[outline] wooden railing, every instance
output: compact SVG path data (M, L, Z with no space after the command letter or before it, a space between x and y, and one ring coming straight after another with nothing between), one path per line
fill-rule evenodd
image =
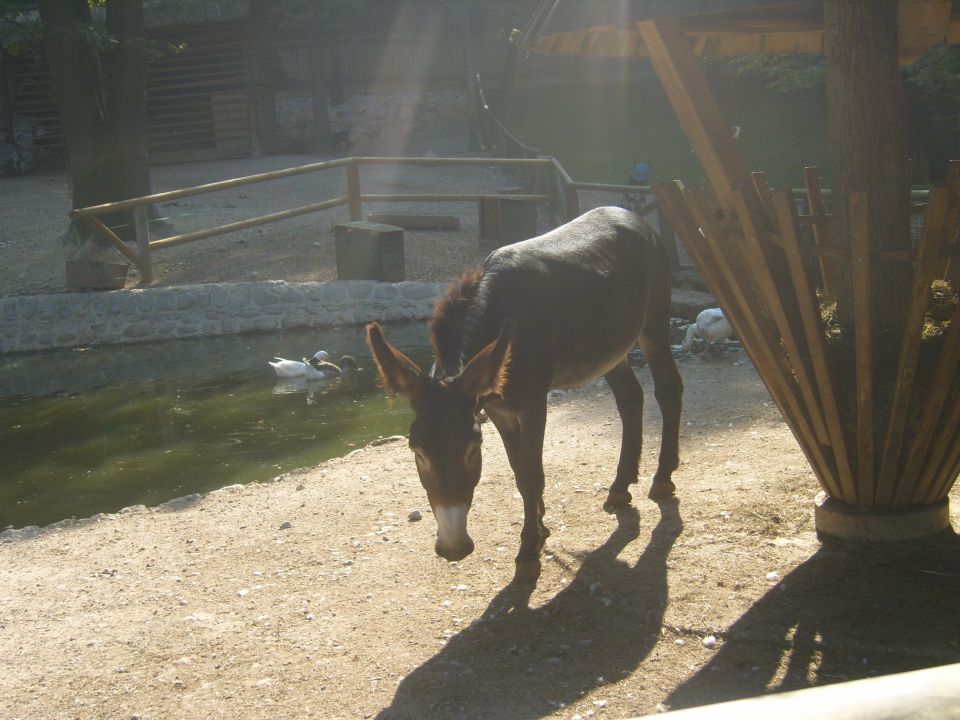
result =
M462 158L350 157L299 166L76 209L68 214L73 222L83 224L112 246L139 271L141 285L148 285L154 281L152 252L170 247L343 206L348 206L351 220L362 220L363 204L375 202L452 202L477 201L486 198L499 198L548 204L552 217L561 223L580 215L578 190L587 189L623 193L650 189L627 186L574 182L555 158ZM344 194L314 203L213 227L154 240L150 239L148 212L150 206L189 197L340 168L346 168L346 184ZM502 195L493 193L405 193L370 194L362 191L361 167L410 165L440 167L494 167L522 169L539 178L552 177L547 183L537 183L534 187L546 187L544 192ZM132 211L136 248L122 239L106 224L104 217ZM651 202L642 212L649 212L655 206Z

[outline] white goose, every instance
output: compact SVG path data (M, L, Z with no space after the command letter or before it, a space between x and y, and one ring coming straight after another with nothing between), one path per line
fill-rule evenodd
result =
M314 354L313 358L309 361L305 358L301 361L290 360L278 357L268 363L273 369L277 377L282 378L294 378L307 376L307 368L312 361L323 362L327 360L329 356L326 351L320 350Z
M345 375L358 368L358 364L355 358L349 355L345 355L341 357L340 365L330 362L325 358L317 358L316 356L309 360L304 357L305 369L305 375L308 380L327 380Z
M730 337L734 333L721 308L708 308L699 313L694 324L688 326L686 336L680 348L685 352L690 350L696 337L702 338L709 346L715 350L716 344Z

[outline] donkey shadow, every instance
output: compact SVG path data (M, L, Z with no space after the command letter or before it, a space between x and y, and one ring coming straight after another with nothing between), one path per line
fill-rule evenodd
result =
M633 506L617 511L618 526L604 544L586 556L572 581L546 604L533 609L528 605L533 586L508 585L493 598L479 621L452 637L439 653L408 675L398 687L391 704L377 716L384 720L400 718L540 718L576 701L599 685L617 681L633 672L658 642L667 601L667 557L683 526L676 500L660 502L660 520L651 533L649 544L632 567L617 556L640 535L639 513Z
M809 687L960 662L960 541L950 534L931 543L888 547L846 547L827 543L773 587L727 630L720 650L698 672L670 693L664 703L675 709Z

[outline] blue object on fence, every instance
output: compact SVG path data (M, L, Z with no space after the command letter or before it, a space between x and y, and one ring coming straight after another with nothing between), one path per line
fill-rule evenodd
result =
M630 176L630 184L644 184L648 182L650 178L651 168L648 163L641 162L634 165Z

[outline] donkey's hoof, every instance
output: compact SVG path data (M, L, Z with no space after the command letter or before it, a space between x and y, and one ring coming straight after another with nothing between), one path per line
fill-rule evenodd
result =
M632 500L632 495L627 491L620 491L610 490L606 499L603 505L603 509L609 513L619 508L628 507Z
M648 496L649 499L656 501L666 500L674 497L676 487L674 483L668 479L664 481L654 481L651 486Z
M518 584L528 584L535 583L538 579L541 573L541 561L539 559L530 561L516 561L515 574L512 582Z

